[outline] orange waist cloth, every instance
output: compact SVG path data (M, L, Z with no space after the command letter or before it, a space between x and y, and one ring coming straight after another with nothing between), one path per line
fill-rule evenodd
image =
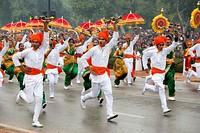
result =
M51 64L47 63L46 68L47 69L53 69L58 68L58 73L61 73L62 71L62 70L59 66L55 66Z
M105 73L106 71L107 73L110 78L110 71L107 67L93 66L92 65L92 70L95 72L99 75L101 75Z
M44 68L43 68L40 70L35 68L31 68L31 72L25 73L28 75L36 75L41 73L44 74ZM28 68L30 68L29 66Z
M200 63L200 57L197 57L195 62L198 63Z
M136 58L136 56L129 54L125 54L123 55L127 58Z
M91 66L92 64L92 58L91 57L87 59L88 64Z
M4 71L0 68L0 70L3 76L5 76L5 75Z
M83 54L77 53L73 56L76 58L81 58Z
M60 53L60 57L62 57L66 55L65 53Z
M152 75L156 74L160 74L165 73L165 70L161 70L157 68L153 67L152 68Z

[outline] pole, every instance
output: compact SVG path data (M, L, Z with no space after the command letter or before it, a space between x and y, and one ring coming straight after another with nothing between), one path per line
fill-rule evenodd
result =
M48 0L48 17L52 16L51 15L50 13L51 13L50 0Z

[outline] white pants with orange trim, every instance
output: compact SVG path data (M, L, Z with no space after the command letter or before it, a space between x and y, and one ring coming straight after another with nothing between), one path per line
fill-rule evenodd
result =
M20 95L21 98L28 103L31 103L35 101L35 106L34 111L33 122L38 122L38 117L39 119L40 112L42 108L43 89L43 76L42 74L34 75L26 75L25 73L24 81L25 87L25 91L22 91L22 93Z
M106 80L100 83L92 83L92 87L90 92L84 95L82 100L84 101L88 101L86 100L97 98L98 94L100 90L100 87L104 93L106 101L107 113L107 115L113 114L113 98L112 91L111 82L110 80Z

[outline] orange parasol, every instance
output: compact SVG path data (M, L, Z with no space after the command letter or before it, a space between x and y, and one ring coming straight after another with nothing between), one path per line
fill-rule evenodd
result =
M60 28L71 29L72 27L67 20L66 20L62 17L60 18L58 18L54 20L49 23L49 26L52 26Z
M11 23L9 23L3 26L1 29L2 30L8 31L13 30L13 29L15 25L12 21Z
M119 26L124 25L140 24L144 24L145 22L145 21L142 17L137 14L135 14L130 11L130 13L123 16L121 20L120 20L118 24Z
M16 22L14 27L13 28L14 31L20 31L24 29L26 25L26 22L24 22L20 20L19 22Z
M28 22L27 22L25 27L28 28L42 28L44 25L42 21L43 20L40 20L36 18L33 19Z

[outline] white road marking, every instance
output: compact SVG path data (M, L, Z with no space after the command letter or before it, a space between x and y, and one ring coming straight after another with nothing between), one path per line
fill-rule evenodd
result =
M138 118L145 119L147 119L147 117L136 115L129 114L118 112L114 112L117 114L127 116Z

